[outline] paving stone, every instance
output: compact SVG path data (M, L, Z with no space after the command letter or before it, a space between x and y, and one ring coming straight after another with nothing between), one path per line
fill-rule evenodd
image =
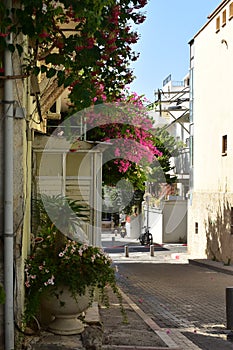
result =
M84 342L81 335L73 336L56 336L46 332L32 342L28 350L85 350L90 349L97 350L101 349L106 350L196 350L233 350L233 344L228 338L230 332L226 328L226 318L225 291L226 287L233 285L233 278L230 274L233 269L232 265L226 269L227 274L222 272L220 264L212 264L216 270L210 270L209 266L199 265L197 260L195 266L188 262L187 255L182 247L178 247L180 257L179 262L172 260L171 254L176 252L172 246L172 253L157 252L153 258L137 254L128 259L124 257L117 256L118 272L117 278L122 289L128 299L124 299L124 303L130 323L126 324L122 323L122 315L120 314L118 301L111 297L110 309L101 308L99 311L97 306L87 315L90 325L86 329ZM103 332L94 328L103 323ZM103 344L95 340L102 337ZM93 325L90 320L95 320Z
M188 264L132 264L118 264L118 276L121 287L144 312L149 314L160 327L168 330L169 334L180 347L183 350L203 349L208 350L224 350L233 349L233 344L227 340L226 319L225 292L226 287L233 284L233 277L227 274L201 266L195 266Z

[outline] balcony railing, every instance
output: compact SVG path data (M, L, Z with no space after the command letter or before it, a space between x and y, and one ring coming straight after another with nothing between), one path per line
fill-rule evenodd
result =
M180 87L184 86L184 81L172 81L171 84L173 87Z

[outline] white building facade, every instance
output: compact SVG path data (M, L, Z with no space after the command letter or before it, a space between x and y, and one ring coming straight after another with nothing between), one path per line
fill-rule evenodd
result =
M179 150L179 154L171 158L171 165L175 167L170 173L178 178L177 179L176 187L177 185L176 195L182 199L186 199L186 195L189 190L189 90L190 92L189 83L189 74L180 81L174 81L170 74L163 82L163 88L159 90L155 95L158 102L156 109L156 111L165 124L162 128L168 131L170 135L174 137L176 141L181 143L182 146Z
M149 113L154 118L154 127L168 132L177 142L180 142L181 147L175 151L170 149L172 156L170 159L170 163L173 169L169 171L170 176L177 179L174 184L166 184L166 180L164 176L164 183L162 183L161 192L158 199L153 192L153 184L151 189L149 184L148 188L149 196L149 207L145 201L144 207L145 219L144 225L149 226L152 234L154 242L161 243L175 243L187 241L187 194L189 190L189 74L182 80L175 82L169 74L163 81L163 87L155 93L155 109ZM172 147L165 143L164 146L170 148Z
M190 193L188 207L188 245L191 255L197 258L207 258L230 263L233 259L233 159L233 111L232 107L233 85L232 81L233 73L233 67L232 63L233 57L233 1L224 0L208 18L207 22L199 31L190 42L190 140L191 150Z

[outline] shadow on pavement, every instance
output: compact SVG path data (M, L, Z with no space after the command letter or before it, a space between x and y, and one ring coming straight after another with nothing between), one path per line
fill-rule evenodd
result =
M201 334L189 332L182 332L182 334L190 340L196 345L200 347L201 347L202 350L232 350L233 348L233 343L231 342L226 341L226 339L222 338L219 337L215 335Z
M129 253L136 252L148 252L150 251L150 247L148 246L143 246L139 245L131 244L126 243L126 244L120 246L106 247L103 248L106 253L123 253L125 248L125 245L127 245L129 250ZM154 245L154 251L167 251L168 249L163 247L159 245Z

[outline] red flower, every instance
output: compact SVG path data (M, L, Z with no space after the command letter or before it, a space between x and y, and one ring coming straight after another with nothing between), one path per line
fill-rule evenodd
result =
M103 55L102 56L103 61L104 60L108 60L109 59L109 55L105 54Z
M102 61L97 61L96 64L97 66L102 67L104 66L104 62Z
M44 31L38 35L40 38L45 38L49 37L49 33L48 33L45 31Z
M4 38L8 36L10 34L8 33L0 33L0 37L4 37Z
M89 49L93 48L95 40L93 39L95 38L88 38L87 40L88 46L87 44L87 49Z
M84 48L84 46L76 46L75 49L77 52L82 51Z

